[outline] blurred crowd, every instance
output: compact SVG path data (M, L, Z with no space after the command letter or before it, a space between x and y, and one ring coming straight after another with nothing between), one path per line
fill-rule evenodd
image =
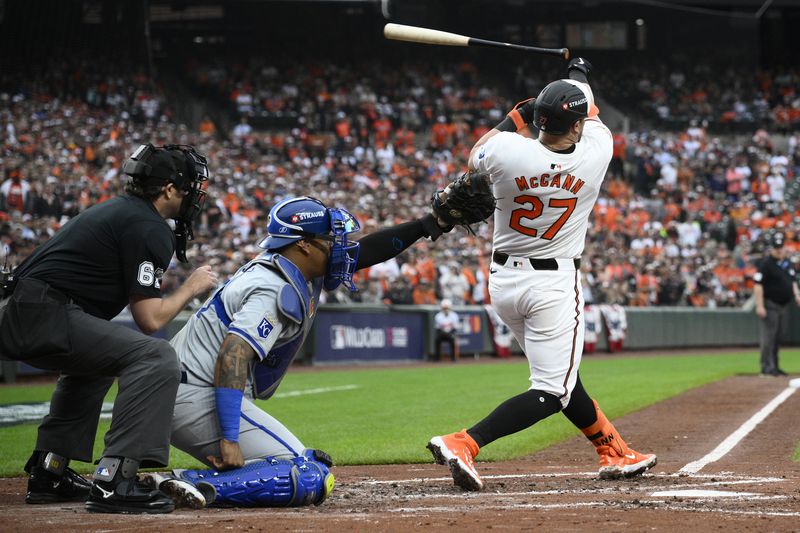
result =
M212 174L208 203L187 254L194 265L209 263L223 276L231 275L242 263L260 251L254 244L263 236L269 206L285 196L309 194L331 205L341 205L360 217L364 233L426 214L431 193L464 171L470 146L514 105L468 64L449 66L418 64L387 68L378 64L355 68L300 66L284 70L261 63L227 67L222 63L193 67L193 80L207 95L223 95L240 117L231 129L208 117L190 127L177 122L168 91L141 73L116 72L112 66L76 62L62 62L23 77L0 72L0 170L0 262L13 267L73 216L92 205L121 193L125 182L119 167L141 142L193 144L209 157ZM587 302L632 305L740 306L750 297L759 245L767 231L782 231L791 250L800 246L797 175L800 171L800 134L776 135L770 123L743 136L719 138L708 133L700 115L677 132L650 131L615 135L614 157L593 217L582 265ZM334 292L328 300L405 304L435 303L446 297L454 303L486 303L492 225L480 225L475 237L458 228L434 243L421 242L401 256L358 273L359 293ZM262 130L250 124L258 109L294 114L296 121L291 128ZM188 267L176 262L165 277L164 290L169 291L189 273ZM764 82L780 95L784 78ZM727 87L743 98L750 93ZM681 83L691 85L689 73Z
M748 127L766 125L774 132L788 133L800 127L800 73L797 69L779 68L769 71L752 69L745 66L723 68L687 60L681 67L670 67L664 64L650 64L645 67L628 65L615 74L615 78L630 81L609 86L604 93L618 105L638 109L641 115L653 118L655 123L688 123L692 121L711 123L723 126L730 131L743 131Z
M189 66L187 71L196 86L206 89L221 105L239 116L289 117L320 131L347 131L361 141L372 124L377 122L375 141L386 143L389 126L387 120L413 130L426 129L438 122L452 122L451 127L471 129L495 124L501 117L497 104L500 94L484 71L480 77L476 65L466 62L456 65L419 62L403 65L364 62L344 68L334 65L312 65L294 64L281 69L261 58L224 57ZM728 131L744 131L747 127L767 126L774 132L788 133L800 126L800 71L793 68L755 70L743 65L726 67L691 61L674 64L629 62L592 81L596 91L628 114L657 126L696 123L712 124ZM516 95L535 95L546 83L562 74L554 64L530 61L517 65L512 85Z

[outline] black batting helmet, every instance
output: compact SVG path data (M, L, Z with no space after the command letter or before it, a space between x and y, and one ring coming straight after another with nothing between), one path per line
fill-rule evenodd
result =
M589 112L589 99L586 93L577 86L564 80L557 80L547 85L540 93L536 99L534 109L533 125L541 131L551 134L559 135L567 133L572 125L577 121L587 117Z

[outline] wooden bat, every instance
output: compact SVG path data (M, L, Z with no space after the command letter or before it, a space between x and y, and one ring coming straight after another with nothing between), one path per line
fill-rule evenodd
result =
M501 48L560 56L565 60L569 59L569 50L565 48L546 48L527 46L475 38L433 29L389 23L384 26L384 35L387 39L429 44L452 46L476 46Z

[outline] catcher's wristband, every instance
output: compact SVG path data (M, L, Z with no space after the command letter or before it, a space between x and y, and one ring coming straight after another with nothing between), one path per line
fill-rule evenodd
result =
M215 390L216 408L217 416L219 421L223 439L232 442L238 442L239 438L241 409L241 405L243 397L243 391L231 388L217 387Z

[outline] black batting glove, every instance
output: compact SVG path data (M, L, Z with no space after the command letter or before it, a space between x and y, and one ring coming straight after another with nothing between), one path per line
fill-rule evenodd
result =
M592 66L590 62L584 58L578 57L570 60L567 67L568 77L575 80L588 83L589 76Z

